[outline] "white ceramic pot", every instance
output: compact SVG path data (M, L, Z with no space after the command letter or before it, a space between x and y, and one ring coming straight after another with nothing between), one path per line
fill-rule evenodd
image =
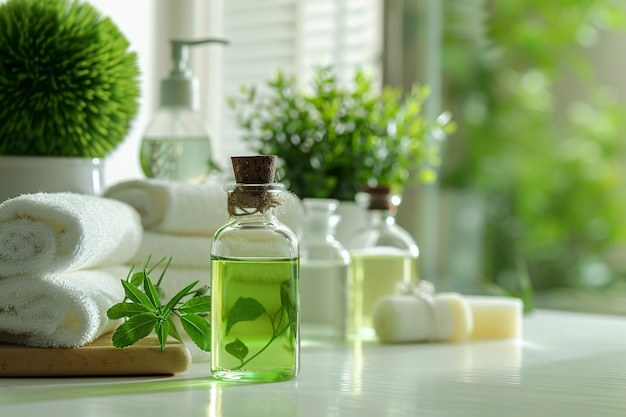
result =
M0 157L0 202L25 193L46 192L61 192L65 191L98 195L102 193L104 182L104 160L97 158L49 157L35 156L11 156L5 155Z

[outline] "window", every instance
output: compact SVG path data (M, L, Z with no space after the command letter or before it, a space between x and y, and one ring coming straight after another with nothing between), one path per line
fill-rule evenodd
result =
M223 52L223 98L236 95L242 85L261 85L279 70L304 78L316 64L333 64L341 80L349 78L356 67L366 67L378 72L381 52L381 0L271 0L260 2L252 0L236 0L224 2L224 36L230 40L230 45ZM215 144L220 155L227 156L245 151L245 145L240 141L231 110L224 108L218 129L218 139Z
M107 160L106 185L132 177L142 177L137 155L142 134L159 102L160 80L166 76L171 66L170 38L226 37L231 43L227 46L206 46L194 49L190 59L194 73L199 78L201 90L201 109L213 134L213 147L219 160L225 160L230 155L246 151L235 126L233 115L226 107L226 97L236 94L243 84L262 84L279 69L304 76L314 64L332 63L342 77L349 77L357 66L366 66L378 71L382 53L381 30L382 0L216 0L138 1L129 3L123 0L89 0L107 16L111 17L130 39L132 49L138 52L142 74L142 97L140 113L128 138Z

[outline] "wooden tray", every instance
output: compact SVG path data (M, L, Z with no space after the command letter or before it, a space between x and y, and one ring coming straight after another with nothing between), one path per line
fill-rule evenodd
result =
M53 377L76 376L110 376L133 375L170 375L186 371L191 363L191 356L189 350L181 343L173 339L168 340L165 350L161 352L156 336L150 336L137 342L133 345L122 349L113 347L111 343L111 333L103 336L89 345L75 348L37 348L19 345L5 344L0 343L0 377Z

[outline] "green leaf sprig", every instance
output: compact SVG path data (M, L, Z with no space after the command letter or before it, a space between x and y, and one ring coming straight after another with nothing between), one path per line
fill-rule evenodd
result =
M182 342L173 320L175 316L180 319L183 329L197 346L204 351L210 351L211 339L211 327L205 316L210 312L211 304L210 296L205 295L206 287L195 288L199 281L191 283L177 293L166 304L162 300L163 294L160 284L171 262L170 257L155 286L150 278L150 273L166 258L162 258L152 269L147 270L148 260L140 272L136 272L131 268L127 277L121 280L125 293L125 299L121 302L114 305L107 311L108 318L114 320L125 318L124 322L116 329L112 337L113 346L120 348L132 345L155 331L160 344L161 351L164 351L168 335Z
M274 314L270 314L262 304L254 298L248 297L239 297L229 312L226 325L226 336L235 324L246 321L254 321L264 315L270 322L272 329L272 335L264 346L251 356L248 356L249 352L249 348L243 341L238 338L225 346L225 350L232 356L239 360L241 364L231 369L239 370L262 353L278 338L289 329L295 334L297 325L296 308L294 303L289 296L289 280L281 284L281 306Z

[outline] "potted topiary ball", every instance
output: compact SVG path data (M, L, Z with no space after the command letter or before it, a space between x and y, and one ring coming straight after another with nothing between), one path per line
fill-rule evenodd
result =
M0 6L0 175L3 179L0 190L0 201L24 192L49 191L70 191L96 193L101 192L103 159L123 141L138 110L139 84L139 72L136 54L129 51L129 42L114 23L89 4L71 0L9 0Z

